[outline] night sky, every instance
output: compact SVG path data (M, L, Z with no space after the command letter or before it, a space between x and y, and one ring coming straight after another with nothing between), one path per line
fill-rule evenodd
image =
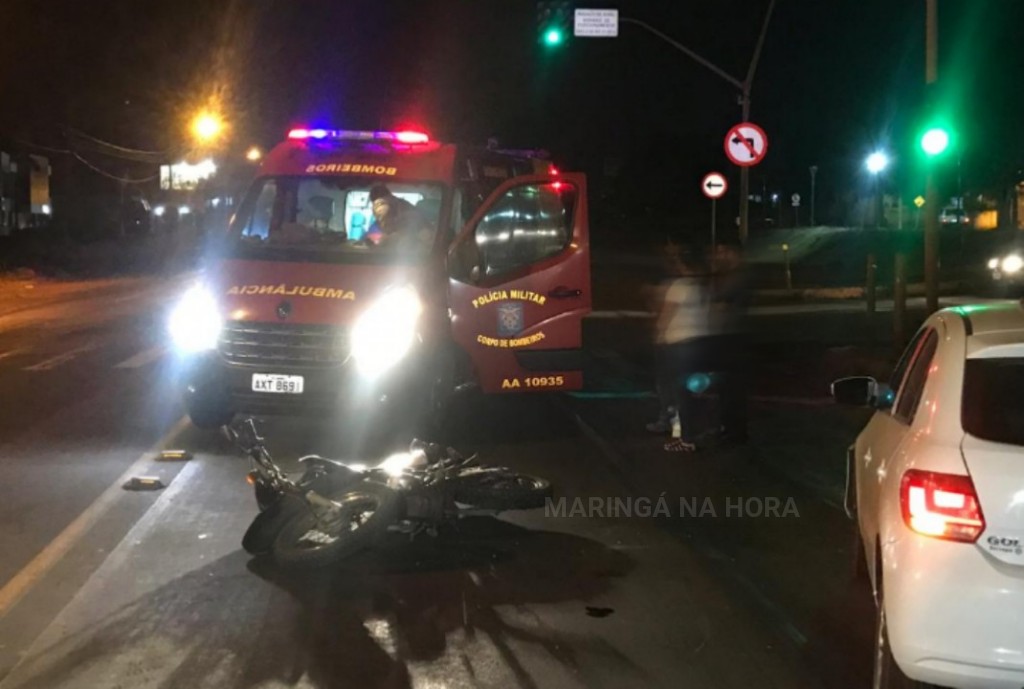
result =
M188 114L204 103L219 103L232 121L234 152L254 143L270 146L294 123L359 128L418 123L440 138L480 142L493 135L509 146L545 147L560 161L600 178L608 161L621 165L619 193L677 199L680 183L695 197L700 175L711 168L731 171L722 151L723 134L740 116L734 88L639 28L624 26L619 39L576 39L552 52L537 44L535 2L514 0L4 0L0 12L4 38L0 45L0 135L62 147L67 126L128 147L164 151L182 146ZM826 196L865 182L859 169L865 154L877 145L887 146L898 159L892 184L914 186L913 134L923 112L924 0L778 0L754 89L752 119L766 127L771 140L768 160L752 174L753 187L806 192L809 164L820 165L820 190ZM959 123L965 185L979 188L1005 183L1024 161L1024 139L1015 133L1022 113L1024 3L1014 0L940 0L940 83L936 99ZM745 71L768 0L585 2L584 6L618 7L623 15L644 19L740 78Z

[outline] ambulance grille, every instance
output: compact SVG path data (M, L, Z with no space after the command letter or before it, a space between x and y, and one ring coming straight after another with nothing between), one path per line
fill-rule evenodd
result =
M335 326L263 323L229 323L223 329L219 343L219 352L230 363L276 366L316 367L338 366L347 358L349 351L349 338L346 330Z

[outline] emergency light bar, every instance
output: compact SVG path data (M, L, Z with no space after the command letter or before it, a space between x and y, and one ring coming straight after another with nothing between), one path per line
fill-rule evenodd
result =
M426 133L411 130L395 131L370 131L296 128L288 131L288 139L295 140L305 140L309 139L322 140L328 139L333 140L375 142L391 142L410 145L429 143L430 139Z

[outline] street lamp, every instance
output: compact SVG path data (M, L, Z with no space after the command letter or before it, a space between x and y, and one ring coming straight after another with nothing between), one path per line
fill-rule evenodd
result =
M889 156L884 151L875 151L866 158L865 166L869 173L876 176L886 170L890 162Z
M890 158L884 151L876 150L866 157L865 163L865 167L872 176L874 184L872 199L872 204L873 208L872 212L876 226L884 226L884 206L881 192L880 177L883 172L887 169L890 163Z
M246 153L246 159L251 162L258 162L262 157L262 151L257 146L251 146Z
M211 143L222 134L225 128L225 124L222 118L218 114L206 111L198 114L192 119L191 129L193 136L201 143Z

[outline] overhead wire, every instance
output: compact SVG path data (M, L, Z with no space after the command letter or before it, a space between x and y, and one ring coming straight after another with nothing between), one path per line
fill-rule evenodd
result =
M64 155L71 155L73 151L65 149L60 149L30 142L17 138L13 140L22 145L31 148L38 149L42 151Z
M116 181L127 184L138 184L151 181L159 177L159 173L147 177L137 178L132 178L122 177L106 171L91 163L76 152L72 152L73 157L93 171L103 176Z
M148 151L140 149L129 148L108 142L71 127L66 127L65 131L92 142L96 144L122 152L137 155L143 155L165 157L169 154L165 151Z

